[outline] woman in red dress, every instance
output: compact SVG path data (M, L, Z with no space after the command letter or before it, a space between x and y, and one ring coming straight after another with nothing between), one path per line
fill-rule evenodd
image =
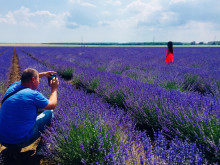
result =
M166 51L166 57L165 62L168 63L173 63L174 62L173 49L173 44L170 40L167 45L168 47Z

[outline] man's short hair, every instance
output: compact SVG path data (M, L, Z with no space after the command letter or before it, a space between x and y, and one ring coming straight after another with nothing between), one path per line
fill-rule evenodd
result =
M32 77L37 77L38 73L39 75L38 71L32 68L28 68L24 70L21 77L21 83L25 83L23 82L27 83L31 81L32 79Z

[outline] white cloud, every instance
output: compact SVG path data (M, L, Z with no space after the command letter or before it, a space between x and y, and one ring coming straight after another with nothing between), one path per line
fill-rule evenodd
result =
M172 4L184 2L187 2L187 0L170 0L170 2L168 3Z
M36 11L38 12L34 12L33 15L39 15L52 17L56 17L56 15L51 13L48 11Z
M79 3L83 6L94 7L95 7L97 6L91 3L85 2L81 2L83 3Z
M10 24L16 24L16 20L15 19L12 12L9 12L5 15L7 16L0 16L0 23L2 23L5 24L3 23Z
M126 6L124 10L123 8L120 12L121 15L125 15L124 18L133 22L133 25L137 26L140 23L149 23L153 21L153 22L159 18L155 17L155 14L161 11L162 11L162 7L158 0L153 0L146 2L142 0L135 0ZM125 17L126 16L128 17Z
M110 16L111 14L111 12L109 11L102 11L101 13L102 15L106 15Z
M0 19L0 23L5 24L10 24L18 26L30 27L35 28L45 26L50 26L54 25L57 27L64 26L66 17L69 16L69 13L67 12L62 13L57 15L52 13L48 11L41 11L31 12L29 8L26 8L22 6L21 8L12 12L13 11L9 11L5 16L1 16Z
M166 25L169 25L170 23L175 22L178 20L178 17L176 13L175 12L171 12L167 11L169 12L163 12L161 13L159 19L158 17L160 24Z
M54 0L54 3L47 7L48 3L38 0L35 5L23 4L23 7L18 6L23 3L16 3L17 7L13 9L0 6L0 35L9 40L7 36L14 34L15 37L18 32L30 40L38 37L38 41L47 42L46 37L48 41L60 42L58 40L67 41L80 41L83 34L86 41L115 41L121 42L144 41L152 41L155 35L155 41L165 41L169 40L178 41L194 41L202 40L203 41L213 40L214 36L219 40L218 36L220 27L220 1L214 0L156 0L106 0L102 1L98 0L68 0L63 2L60 6L56 4L59 0Z
M149 12L149 13L157 11L162 9L162 8L158 0L153 0L146 2L145 2L141 0L136 0L127 5L125 10L129 11L142 12Z
M70 4L71 3L74 4L75 3L79 3L81 1L79 0L68 0Z
M92 3L87 2L82 0L69 0L70 3L74 5L77 4L82 6L95 7L97 6Z
M195 34L193 35L202 35L206 33L207 33L207 29L212 30L214 27L212 23L208 23L199 21L192 21L188 22L188 23L184 25L179 27L179 30L182 31L193 33Z
M127 40L130 35L130 38L135 39L135 38L139 41L145 41L147 35L152 37L153 33L155 35L161 33L161 38L164 39L171 36L176 37L172 39L178 41L178 37L184 39L185 42L187 36L192 38L196 36L200 36L202 32L210 30L211 27L209 23L199 20L200 13L192 12L197 15L190 16L191 8L189 3L186 3L186 0L163 0L147 0L149 1L141 0L128 1L122 0L119 2L112 0L101 1L103 2L98 4L96 0L92 2L97 5L96 10L91 10L91 8L80 7L77 9L84 12L77 17L78 10L74 10L71 14L71 19L69 19L69 28L81 28L84 26L90 27L92 32L95 28L99 28L108 29L113 33L122 34L119 36L124 36ZM198 3L197 0L191 0L192 4L197 7ZM83 3L80 0L76 3ZM202 27L198 30L199 28L196 24ZM207 4L205 1L201 4ZM204 10L200 7L202 12ZM191 22L196 22L195 24ZM127 31L127 35L125 34ZM210 20L209 18L206 19Z
M108 3L112 5L115 5L120 6L122 4L120 0L107 0L107 4Z

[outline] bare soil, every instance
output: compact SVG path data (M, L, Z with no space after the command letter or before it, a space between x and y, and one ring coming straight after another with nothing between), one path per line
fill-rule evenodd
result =
M22 149L20 153L16 159L11 159L5 158L2 163L5 165L51 165L55 163L49 162L46 160L41 156L38 156L34 153L36 153L36 149L40 140L40 138L35 141L35 142L28 146ZM19 80L20 80L20 72L19 61L15 48L13 51L12 65L10 71L9 79L8 82L7 87L11 84ZM6 151L4 146L0 145L0 153L2 153L5 151ZM6 92L6 89L5 90Z
M20 80L20 69L18 59L18 57L16 53L16 51L14 48L13 52L12 65L10 71L9 79L8 82L8 86L17 81Z

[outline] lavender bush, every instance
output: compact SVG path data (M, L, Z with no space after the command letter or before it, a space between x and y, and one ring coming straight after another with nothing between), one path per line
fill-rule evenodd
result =
M10 71L11 64L13 52L13 48L1 47L0 48L0 65L1 63L0 68L0 100L2 100L3 95L8 84L8 80Z

